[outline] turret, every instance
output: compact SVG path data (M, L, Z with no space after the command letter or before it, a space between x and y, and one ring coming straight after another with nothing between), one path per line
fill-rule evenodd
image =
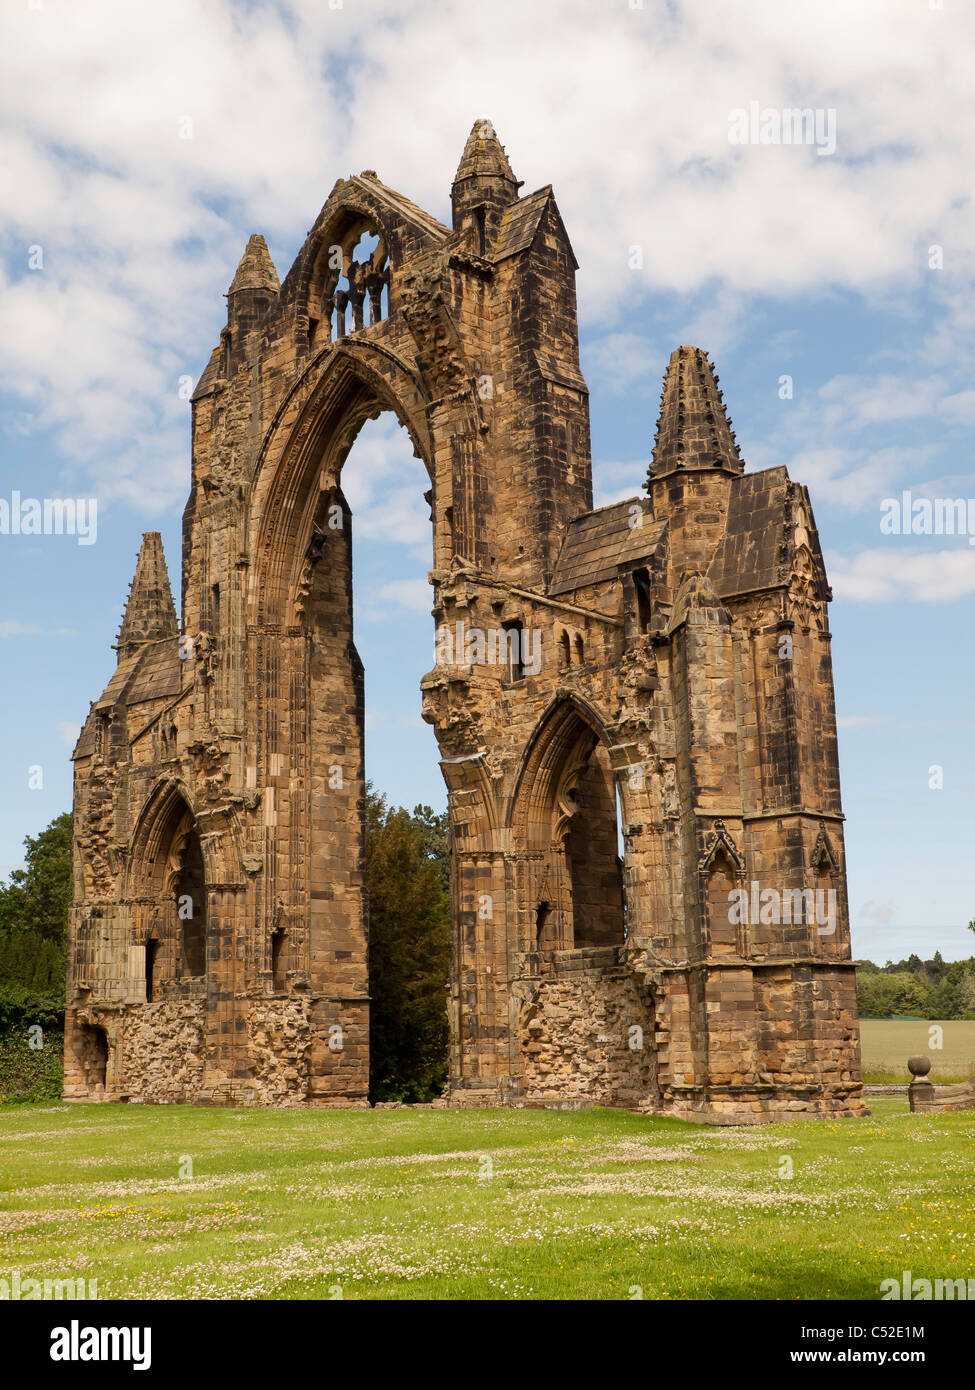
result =
M664 379L660 410L648 480L648 484L677 470L722 469L734 474L742 474L744 465L725 408L718 381L708 354L703 349L683 345L672 352Z
M160 532L146 532L144 536L116 645L119 661L134 654L147 643L178 637L178 622L170 585Z
M469 248L477 254L488 255L496 237L505 208L517 200L521 182L516 180L490 119L478 119L474 124L465 146L451 190L454 230L466 231Z
M221 336L225 352L225 375L229 376L231 371L241 360L247 335L258 327L281 292L279 278L263 236L256 234L250 237L227 294L228 308L228 325Z
M647 482L653 517L667 520L673 583L688 569L707 568L724 529L733 482L745 469L718 386L718 378L706 351L692 346L681 346L672 353L664 378L660 412Z

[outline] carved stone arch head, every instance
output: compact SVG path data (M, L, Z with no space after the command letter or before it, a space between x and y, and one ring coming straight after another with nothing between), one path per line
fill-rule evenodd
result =
M171 891L179 873L180 857L194 829L199 837L205 875L208 884L232 884L244 881L239 828L232 812L202 816L186 783L179 779L166 778L156 784L145 801L137 819L126 858L125 895L131 899L162 899Z
M747 871L744 858L738 849L722 820L716 820L706 843L705 852L699 861L699 870L705 877L711 871L717 860L724 857L734 877L743 877Z
M323 300L334 291L340 273L348 271L351 252L364 232L372 235L378 242L371 258L373 271L382 271L388 259L390 273L390 313L395 305L397 273L403 263L439 245L449 236L449 228L387 187L371 172L338 181L323 207L291 273L283 288L295 294L300 318L304 313L313 318L324 309Z
M138 817L127 854L126 896L135 899L159 899L170 893L179 872L179 859L197 823L189 791L180 780L168 778L157 783L147 798ZM207 862L207 852L201 840L207 877L211 877L214 865Z
M542 716L527 746L515 786L508 800L507 820L516 841L524 845L536 842L540 847L564 838L574 813L573 794L596 746L601 743L607 752L611 744L603 721L589 704L574 694L565 694L558 697ZM617 782L622 805L627 789Z
M825 822L821 822L816 842L810 857L810 866L817 871L835 875L838 871L838 858L826 829Z

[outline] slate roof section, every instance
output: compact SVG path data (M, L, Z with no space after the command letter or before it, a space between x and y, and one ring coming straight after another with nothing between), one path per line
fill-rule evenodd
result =
M547 185L531 194L527 195L511 205L505 212L492 258L495 262L528 249L533 242L548 201L552 194L552 185Z
M415 224L435 238L438 243L450 235L450 229L430 214L400 193L386 185L374 174L367 172L351 178L350 183L357 184L367 192L377 196L404 219Z
M116 706L121 705L128 709L142 702L174 698L182 693L182 664L179 657L179 638L170 638L142 646L137 652L121 659L111 679L98 701L94 703L71 756L73 760L92 755L95 750L95 721L92 716L99 713L111 716Z
M178 639L172 639L153 644L143 649L143 658L126 692L125 699L129 706L143 701L174 697L181 692L181 663L179 658Z
M788 537L789 498L792 485L785 467L780 466L755 473L744 474L732 482L726 529L708 570L708 576L715 591L720 597L751 592L777 586L788 581L790 557L782 551Z
M505 212L491 258L496 263L506 258L527 250L532 246L549 203L553 204L553 209L574 266L579 267L554 198L552 186L548 185L512 203Z
M219 375L221 350L218 345L212 351L207 364L191 396L191 403L201 399L212 392Z
M540 374L544 379L588 395L588 387L579 367L574 364L562 361L543 351L535 350L533 355Z
M640 526L631 526L632 507L637 506L646 511L646 498L634 497L583 515L569 524L548 591L550 596L557 596L617 577L620 566L635 565L652 557L666 530L666 521L646 521Z
M94 710L110 711L119 701L123 696L128 683L138 664L141 653L137 652L129 656L121 658L113 675L99 699L94 706Z

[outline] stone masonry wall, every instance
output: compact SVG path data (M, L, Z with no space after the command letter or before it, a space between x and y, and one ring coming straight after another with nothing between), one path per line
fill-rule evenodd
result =
M629 972L602 970L579 971L542 979L520 1011L518 1032L523 1062L522 1095L527 1102L579 1098L598 1105L626 1105L652 1108L656 1095L652 1016Z

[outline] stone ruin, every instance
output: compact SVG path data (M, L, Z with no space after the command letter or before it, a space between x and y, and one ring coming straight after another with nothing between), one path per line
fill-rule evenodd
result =
M429 473L437 661L421 683L423 716L435 729L448 794L452 909L449 1102L461 1105L602 1104L725 1124L863 1112L854 968L851 959L825 571L808 492L781 467L746 473L708 354L686 345L671 354L645 490L630 499L593 510L587 387L579 367L574 254L550 186L525 195L489 122L471 130L452 188L449 227L367 172L337 182L282 284L261 236L251 237L227 295L227 323L192 396L192 484L183 519L181 617L178 621L158 533L145 535L116 647L117 669L87 718L74 754L74 898L70 929L64 1094L68 1099L278 1105L367 1105L369 1072L368 913L363 874L363 673L352 633L351 521L341 467L364 421L393 410Z

